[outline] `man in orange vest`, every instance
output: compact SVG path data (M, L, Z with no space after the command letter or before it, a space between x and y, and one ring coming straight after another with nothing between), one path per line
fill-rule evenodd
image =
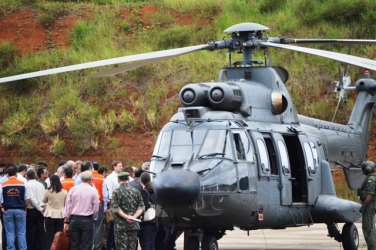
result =
M17 166L14 164L9 164L7 170L9 179L0 186L0 190L1 210L3 214L5 233L6 231L7 245L7 249L15 249L15 238L17 241L19 250L27 250L26 235L26 215L25 211L28 199L30 199L27 187L24 183L16 178L17 170Z
M68 193L70 189L75 185L75 180L71 177L73 176L73 172L71 168L67 167L65 167L64 170L64 178L61 182L63 189L65 189Z
M103 223L104 215L104 203L103 194L102 190L104 181L104 176L98 173L99 166L98 162L93 162L93 166L94 170L92 172L93 178L92 182L98 191L99 197L99 208L98 217L94 224L94 250L101 250L102 248Z

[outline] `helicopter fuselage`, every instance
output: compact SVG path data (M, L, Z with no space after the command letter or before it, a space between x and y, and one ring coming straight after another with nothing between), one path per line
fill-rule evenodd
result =
M153 180L159 202L160 218L163 224L176 229L200 229L213 232L219 239L225 230L231 230L236 227L246 230L266 228L281 228L322 223L354 222L360 218L360 204L336 197L331 171L337 161L358 165L366 156L364 144L368 141L369 123L374 100L373 93L366 93L357 108L365 111L358 120L354 119L347 125L336 124L298 115L284 84L288 77L282 69L270 67L225 68L221 73L219 83L203 83L196 85L190 84L183 88L180 95L183 106L170 120L161 131L154 150L150 169L156 175Z

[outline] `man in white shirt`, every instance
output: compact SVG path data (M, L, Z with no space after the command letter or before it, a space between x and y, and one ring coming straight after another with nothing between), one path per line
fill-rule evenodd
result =
M123 166L122 162L118 161L113 161L111 165L112 169L113 169L112 173L107 176L104 182L102 190L105 204L105 210L109 209L111 205L112 195L114 190L118 188L120 185L118 181L118 174L123 171ZM109 223L108 226L107 245L107 249L111 249L111 248L115 249L114 232L114 223Z
M45 204L43 202L45 191L45 187L41 183L36 180L36 172L32 169L28 169L26 172L27 180L26 187L29 192L30 201L27 206L26 227L26 234L27 246L29 250L45 249L46 236L44 229L44 217L43 213L45 208Z
M115 189L119 187L118 176L119 173L122 172L123 168L123 166L122 162L118 161L114 161L111 165L113 170L112 173L107 176L104 183L104 186L107 192L109 202L110 202L112 198L112 194Z
M17 168L17 179L21 181L25 184L27 183L27 179L25 178L26 174L27 166L22 164L23 165L19 165Z

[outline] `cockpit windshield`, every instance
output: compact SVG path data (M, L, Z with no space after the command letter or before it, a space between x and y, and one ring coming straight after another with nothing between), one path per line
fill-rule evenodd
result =
M166 159L170 156L172 161L182 161L180 162L188 161L192 156L202 159L221 157L232 159L230 138L228 129L219 129L211 127L204 127L200 128L196 127L193 129L180 125L181 126L176 126L172 129L162 131L158 138L156 146L153 153L153 157L160 159Z
M231 158L231 146L229 138L229 130L223 130L209 130L208 131L204 140L201 148L198 154L199 159L215 157L216 156L222 156L226 158Z

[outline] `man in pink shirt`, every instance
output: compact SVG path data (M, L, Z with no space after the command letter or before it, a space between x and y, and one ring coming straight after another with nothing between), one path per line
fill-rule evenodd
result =
M75 186L69 191L65 205L64 217L65 215L64 224L65 222L64 229L66 232L69 228L69 232L71 243L71 250L88 250L93 248L93 222L97 219L99 206L99 200L98 191L91 184L93 177L91 171L84 171L81 175L81 183L77 186Z

